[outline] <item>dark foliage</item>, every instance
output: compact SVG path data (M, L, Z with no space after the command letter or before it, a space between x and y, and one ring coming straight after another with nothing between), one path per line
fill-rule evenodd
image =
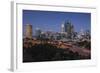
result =
M30 47L32 48L27 48L23 47L23 62L34 62L49 61L54 61L69 60L74 60L85 59L85 58L81 56L76 52L75 53L71 51L68 49L65 50L65 49L58 48L55 46L48 44L39 44L37 45Z
M82 47L86 48L90 50L91 48L91 42L83 41L81 42L77 42L76 45Z

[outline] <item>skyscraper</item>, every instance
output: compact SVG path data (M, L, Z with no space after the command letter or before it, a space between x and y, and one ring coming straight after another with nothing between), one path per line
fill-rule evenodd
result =
M68 20L64 22L61 26L61 32L67 33L67 38L70 38L71 40L72 36L72 35L74 31L74 27L70 21Z
M36 28L35 33L36 38L40 38L41 36L41 32L42 32L40 28Z
M61 26L61 31L62 33L65 32L65 25L63 23Z
M30 38L31 40L32 36L32 25L28 24L25 26L25 38Z

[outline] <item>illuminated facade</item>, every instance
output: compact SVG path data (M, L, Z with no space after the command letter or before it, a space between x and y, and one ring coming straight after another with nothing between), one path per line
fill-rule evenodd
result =
M25 31L25 38L30 38L31 40L32 36L32 25L28 24L27 24L25 28L26 28Z

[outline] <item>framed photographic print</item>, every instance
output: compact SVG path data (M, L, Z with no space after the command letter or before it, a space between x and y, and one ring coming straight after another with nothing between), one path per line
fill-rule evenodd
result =
M96 24L96 8L92 7L80 7L70 6L52 5L48 5L29 3L31 2L27 3L12 2L11 6L12 8L12 46L11 55L12 53L11 62L11 69L15 71L18 70L30 70L52 68L59 68L66 67L64 68L71 67L90 66L96 65L96 52L94 37L95 28L94 28Z

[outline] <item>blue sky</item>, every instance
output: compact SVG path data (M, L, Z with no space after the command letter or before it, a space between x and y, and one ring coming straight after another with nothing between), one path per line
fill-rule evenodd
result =
M33 27L33 33L34 33L36 28L39 28L43 31L48 31L61 32L61 25L64 21L68 20L72 21L70 22L74 25L74 29L77 33L78 32L82 29L85 30L90 30L91 28L91 14L89 13L83 13L69 12L63 12L49 11L42 11L28 10L23 10L23 25L25 26L27 24L31 24Z

